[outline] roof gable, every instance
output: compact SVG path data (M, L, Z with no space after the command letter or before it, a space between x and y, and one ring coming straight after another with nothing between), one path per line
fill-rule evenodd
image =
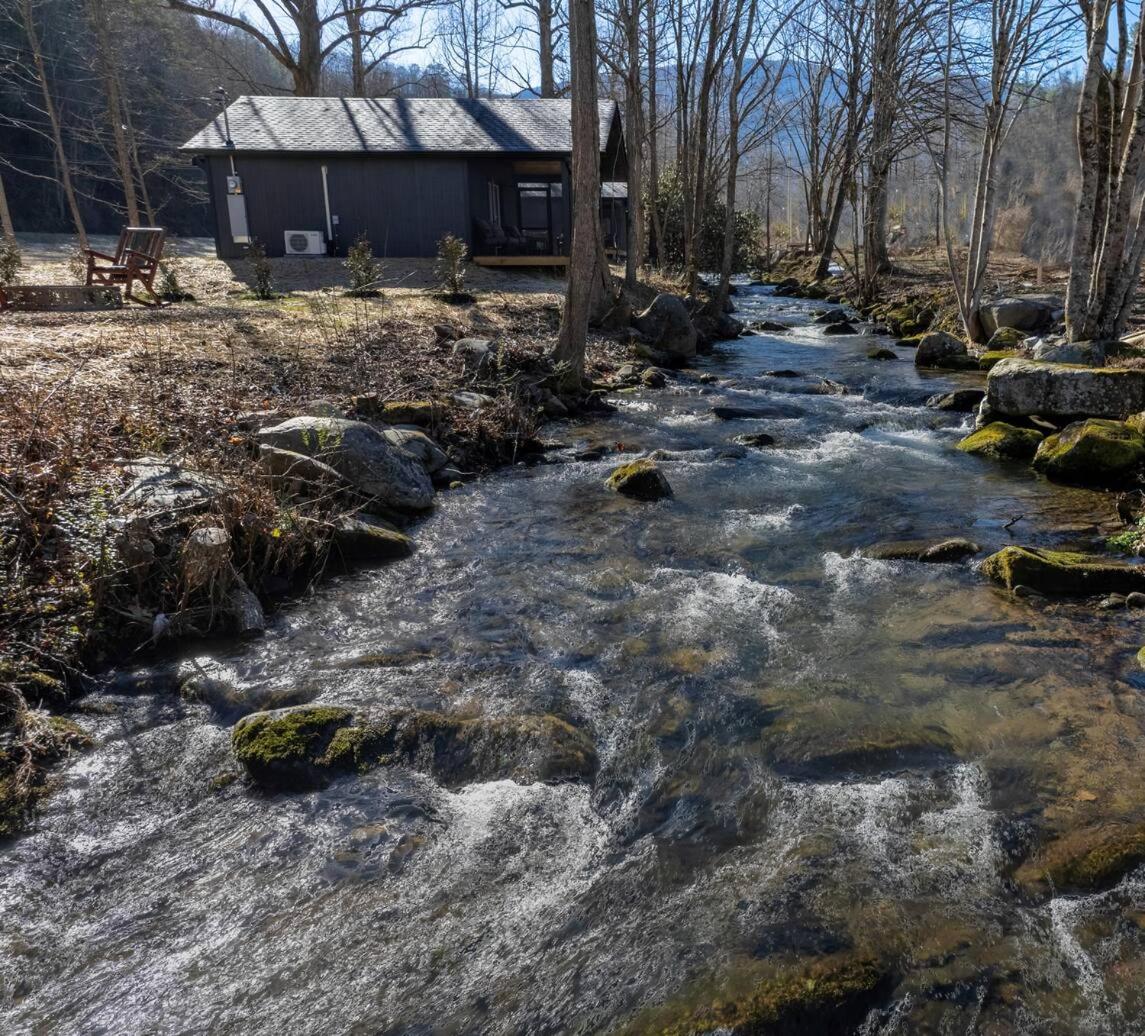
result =
M227 114L234 151L331 152L457 152L488 153L571 152L571 102L565 99L353 98L274 96L241 96L228 107ZM182 150L202 152L228 150L221 114L182 146ZM615 101L600 101L600 135L602 152L606 148L616 113Z

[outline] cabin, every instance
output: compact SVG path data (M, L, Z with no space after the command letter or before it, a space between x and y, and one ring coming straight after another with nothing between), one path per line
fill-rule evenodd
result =
M242 96L181 147L207 173L217 254L222 259L241 258L250 242L258 240L269 255L342 255L364 233L378 257L434 257L440 239L448 232L466 241L474 261L490 266L567 265L571 233L571 101L563 99L357 98L272 96ZM627 180L627 158L621 118L614 101L603 101L599 109L602 192L601 213L609 239L623 241L616 185Z

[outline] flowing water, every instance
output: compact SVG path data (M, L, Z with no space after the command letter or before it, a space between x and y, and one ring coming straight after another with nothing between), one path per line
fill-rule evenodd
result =
M955 452L969 418L923 408L927 395L981 378L917 373L905 348L894 363L866 358L880 338L827 338L807 321L811 306L752 289L737 297L742 316L781 317L800 325L791 335L744 337L697 364L716 384L686 374L663 390L620 395L610 419L549 429L571 448L441 496L411 560L335 579L279 615L263 642L213 649L198 660L235 683L249 710L283 695L368 709L406 705L476 714L556 713L591 734L601 762L593 784L474 783L453 791L412 770L385 768L308 794L264 795L235 779L228 734L235 715L179 699L174 666L118 675L84 705L99 748L69 763L35 830L0 854L0 1031L16 1033L531 1033L608 1031L677 996L716 997L723 977L770 962L857 950L894 961L894 983L861 1023L862 1033L1124 1033L1145 1031L1145 881L1131 875L1107 893L1039 901L1019 894L1009 876L1045 826L1067 829L1139 810L1145 775L1134 616L1015 600L986 585L971 566L864 560L858 549L879 541L964 535L992 550L1008 542L1092 545L1109 500ZM617 455L576 462L571 451L591 445L662 451L675 499L647 505L609 494L602 485ZM780 440L771 450L726 450L734 435L766 429ZM721 422L710 413L713 404L764 407L777 416ZM846 384L847 394L806 393L818 376ZM763 376L772 369L798 369L803 378Z

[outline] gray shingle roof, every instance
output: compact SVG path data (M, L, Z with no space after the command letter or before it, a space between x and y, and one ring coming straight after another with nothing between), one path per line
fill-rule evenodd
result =
M516 99L394 98L378 99L277 96L241 96L226 109L235 151L338 152L571 152L571 101L562 99ZM182 146L182 150L201 152L225 149L224 123L221 114ZM605 149L615 106L614 101L601 101L600 106L601 150Z

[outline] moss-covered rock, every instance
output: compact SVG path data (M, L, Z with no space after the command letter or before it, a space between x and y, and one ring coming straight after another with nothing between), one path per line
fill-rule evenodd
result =
M996 459L1028 461L1034 457L1043 438L1042 433L1034 429L1017 427L1007 423L995 421L967 436L958 443L957 448L966 453Z
M1113 886L1127 873L1145 861L1145 824L1114 824L1075 831L1049 844L1034 859L1023 864L1015 874L1016 880L1027 889L1054 890L1060 892L1087 892L1104 890Z
M866 557L879 560L905 560L942 563L959 561L978 553L981 549L978 544L963 538L954 537L938 541L930 540L912 540L884 542L863 549L862 554Z
M512 779L525 782L592 778L598 764L595 749L588 736L557 717L549 715L468 718L424 710L396 710L372 721L356 721L350 710L338 707L309 706L257 714L237 724L231 737L235 754L255 782L271 790L304 790L321 787L339 774L368 771L383 765L403 764L426 770L446 785L457 786L476 780Z
M1141 434L1122 422L1104 419L1091 418L1068 425L1058 434L1047 437L1039 446L1033 461L1034 469L1055 480L1079 484L1102 485L1116 485L1124 482L1145 463L1145 441Z
M232 733L232 746L235 756L258 784L276 790L304 790L324 786L330 779L330 764L322 761L337 731L352 724L353 714L350 709L328 706L301 706L292 708L255 713L236 723Z
M1043 550L1030 547L1009 546L988 557L982 564L981 571L986 577L1010 590L1022 585L1045 595L1085 596L1112 593L1127 593L1145 590L1145 568L1082 553Z
M75 722L64 717L34 711L26 713L0 745L0 840L17 835L25 829L39 802L49 791L48 771L50 767L75 751L87 750L94 744L89 734Z
M781 720L769 728L764 738L769 764L778 772L788 776L809 779L837 779L843 775L871 777L908 767L924 769L947 766L958 758L957 746L952 736L940 726L923 724L898 724L852 727L846 730L825 728L797 718Z
M981 370L988 371L999 362L1014 355L1013 351L990 349L978 356L978 365Z
M332 545L336 553L348 560L385 560L405 558L413 553L414 541L390 523L376 516L362 514L357 517L345 516L335 524L332 535Z
M662 1007L646 1012L623 1031L632 1034L658 1034L672 1036L720 1031L738 1034L815 1034L819 1036L839 1036L852 1032L873 1006L891 991L894 976L879 960L845 952L797 962L781 968L755 963L742 965L713 980L696 983L683 994Z
M606 483L608 488L623 495L642 500L653 501L672 496L672 489L667 479L654 462L645 457L619 466L612 472Z

